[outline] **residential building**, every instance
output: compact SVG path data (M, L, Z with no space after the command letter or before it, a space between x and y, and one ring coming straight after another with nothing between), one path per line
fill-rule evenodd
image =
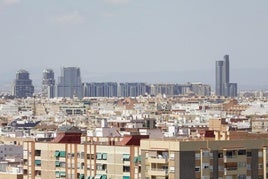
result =
M176 179L178 178L189 179L213 178L218 179L232 179L236 178L240 179L255 178L266 178L268 174L267 169L267 165L268 160L267 156L268 150L267 146L268 142L267 135L251 134L243 132L234 132L234 134L224 132L226 135L224 139L220 140L219 136L224 136L219 131L215 136L215 140L213 139L205 138L200 140L187 138L183 139L150 139L142 140L140 145L142 162L141 163L143 169L141 173L142 178L157 179L155 178Z
M30 78L29 80L29 72L25 70L22 69L22 70L17 71L16 75L16 79L14 81L12 88L12 95L13 95L18 98L21 98L32 97L34 92L34 87Z
M118 89L117 90L118 86L117 83L113 82L108 82L106 83L85 83L84 86L84 96L87 97L117 97Z
M141 138L148 138L148 136L126 136L120 141L118 143L116 138L105 138L108 140L104 141L97 137L86 138L85 141L81 141L81 133L72 127L67 129L69 131L62 132L57 136L53 142L24 142L23 146L24 152L24 178L31 179L63 178L71 179L75 178L84 179L92 178L97 179L104 179L108 178L115 179L119 178L128 179L136 179L141 178L140 173L141 169L140 162L140 154L139 147Z
M82 90L82 85L80 73L80 68L76 67L63 67L61 71L61 76L59 77L59 81L57 85L57 97L67 97L71 98L76 97L81 98L83 97Z

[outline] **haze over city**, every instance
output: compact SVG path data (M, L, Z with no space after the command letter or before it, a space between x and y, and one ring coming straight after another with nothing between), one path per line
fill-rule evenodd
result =
M221 60L225 54L230 54L230 66L231 80L237 82L240 89L267 89L268 80L263 78L267 73L267 56L266 49L268 38L267 33L268 29L267 20L268 15L267 8L268 2L263 0L258 2L246 0L216 2L207 0L201 1L183 1L171 0L167 2L159 0L126 0L64 1L0 0L0 7L0 45L1 51L0 80L1 86L7 89L15 78L16 71L20 69L28 70L35 86L40 85L43 68L52 68L57 78L60 74L60 68L66 66L76 66L81 68L82 81L120 81L163 82L201 82L214 85L215 65L215 60Z

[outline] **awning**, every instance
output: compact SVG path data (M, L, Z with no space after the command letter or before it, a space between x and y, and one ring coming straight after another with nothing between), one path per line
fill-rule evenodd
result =
M130 157L130 155L128 154L123 154L123 159L129 159Z
M41 165L41 160L35 160L35 165Z
M94 179L94 177L92 176L88 176L88 179Z
M134 157L134 163L142 162L141 161L141 156L137 156L139 157Z
M60 166L60 161L55 161L55 166L58 167Z
M98 174L97 174L94 179L101 179L102 175Z
M130 179L130 176L123 176L123 179Z
M80 174L79 177L79 179L84 179L84 174Z
M60 156L60 152L59 151L55 151L55 152L54 156L57 157L59 157Z
M102 154L100 153L95 154L97 155L97 158L95 159L100 160L102 159Z
M60 172L60 176L63 177L67 176L66 175L66 172Z
M60 157L65 157L66 156L66 152L64 151L60 151Z
M101 179L107 179L107 175L103 175L102 174Z
M105 160L107 160L107 153L103 153L102 155L102 159Z
M58 171L55 172L56 178L59 178L60 176L60 172Z

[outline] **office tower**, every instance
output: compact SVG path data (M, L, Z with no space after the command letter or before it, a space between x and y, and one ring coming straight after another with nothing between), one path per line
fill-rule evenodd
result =
M43 71L42 88L42 97L48 98L52 98L55 97L55 84L54 73L52 69L46 69Z
M76 67L63 67L61 71L61 76L59 77L59 81L57 87L57 96L60 97L67 97L71 98L75 96L81 98L83 97L82 92L82 85L80 73L80 68Z
M34 86L32 85L32 81L33 80L29 79L29 75L28 71L24 70L18 70L16 74L16 80L15 78L14 83L12 89L12 95L13 95L18 98L21 98L32 97L34 92Z
M216 95L219 96L233 97L237 96L237 84L235 83L230 83L229 80L229 55L225 55L223 61L216 61Z

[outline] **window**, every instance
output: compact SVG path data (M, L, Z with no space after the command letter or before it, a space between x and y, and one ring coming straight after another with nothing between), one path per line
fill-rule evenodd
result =
M35 150L35 156L41 156L41 150Z
M258 153L258 157L262 157L263 156L262 151L259 151Z
M247 151L246 153L246 150L238 150L238 155L246 155Z
M123 161L130 161L130 155L128 154L123 154Z
M238 167L243 168L241 167L246 167L247 163L246 165L246 162L238 162Z
M41 160L35 160L35 165L37 166L41 166Z
M81 152L80 156L82 160L83 158L84 160L84 156L85 156L84 152Z
M96 159L99 160L103 159L102 158L102 154L101 153L97 153L96 155Z
M54 156L57 157L66 157L66 152L64 151L55 151L55 152Z
M223 158L223 153L218 153L218 158Z
M169 171L172 173L175 172L175 167L169 167Z
M252 155L252 153L251 152L247 152L247 157L251 157Z
M130 172L130 166L123 166L123 172Z
M87 159L93 159L91 160L95 159L95 155L93 154L87 154Z
M175 154L174 153L170 153L169 157L170 155L169 159L170 157L170 160L174 160L175 156Z
M102 153L102 160L107 160L107 153Z
M228 158L232 158L236 156L236 151L234 150L230 150L232 151L226 151L226 157Z
M56 167L60 167L60 161L55 161L55 165Z
M41 176L41 171L40 170L36 170L35 172L35 176Z
M204 169L209 169L209 164L208 163L204 163L202 164Z
M246 175L240 175L239 174L238 179L246 179Z
M209 157L209 151L203 151L202 156L205 157Z
M107 160L107 153L97 153L96 155L96 159L99 160Z
M195 168L195 172L200 172L200 166L196 166Z
M200 159L200 155L201 157L200 153L195 153L195 158L196 160Z

